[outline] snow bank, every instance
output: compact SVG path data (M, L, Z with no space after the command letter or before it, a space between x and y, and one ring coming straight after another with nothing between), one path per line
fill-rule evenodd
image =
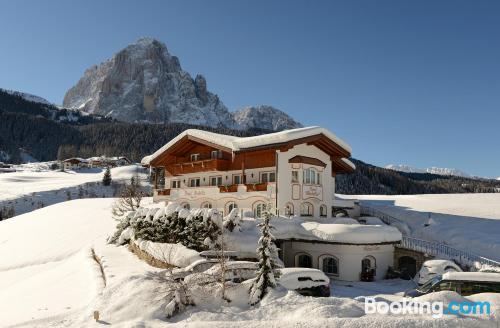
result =
M179 267L185 267L196 261L203 259L197 251L190 249L186 247L181 244L177 244L157 243L149 241L139 239L133 241L141 250L147 253L156 259L163 262Z

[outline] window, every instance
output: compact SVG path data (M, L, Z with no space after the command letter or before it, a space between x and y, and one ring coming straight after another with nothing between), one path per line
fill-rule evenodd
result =
M198 161L200 158L200 154L198 153L194 154L191 154L190 156L190 160L193 161Z
M190 210L190 204L189 203L185 203L181 205L183 206L182 207L185 209Z
M238 208L237 204L234 202L229 202L229 204L228 202L226 206L227 210L227 214L229 214L233 209Z
M233 184L240 184L244 183L242 181L242 176L240 175L233 175Z
M308 168L303 171L303 183L306 184L321 184L321 174L318 172L313 168Z
M321 259L322 271L327 274L338 275L338 261L335 257L331 256L322 256Z
M367 257L363 258L361 262L362 272L368 272L371 270L375 270L376 268L376 261L374 257L372 256L365 256Z
M265 204L261 202L262 203L257 203L254 207L254 217L257 218L261 218L263 213L265 209Z
M222 176L213 176L215 177L210 177L210 185L213 186L221 186L222 184Z
M171 183L171 188L180 188L180 180L172 180Z
M310 255L303 253L296 255L296 265L297 267L312 268L312 258Z
M327 215L327 209L326 205L321 205L320 208L320 216L322 217L326 217Z
M261 183L274 182L275 182L275 177L276 179L275 172L263 172L265 173L261 173Z
M312 216L313 214L313 205L310 203L306 202L301 204L301 213L300 211L301 216Z
M219 150L213 150L215 151L211 151L211 159L215 159L222 158L222 152Z
M212 208L212 204L209 202L205 202L201 204L201 208L205 208L210 209Z
M285 215L288 216L293 216L294 214L294 209L293 204L289 203L287 205L286 203L285 210Z
M294 183L298 183L299 181L299 172L294 170L294 171L291 172L292 176L291 182Z
M200 185L200 178L193 178L189 180L189 186L192 187L199 187Z

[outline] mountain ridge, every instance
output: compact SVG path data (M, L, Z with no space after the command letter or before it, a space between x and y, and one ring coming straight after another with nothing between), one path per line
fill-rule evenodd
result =
M206 78L199 74L194 78L186 71L182 69L179 58L170 54L166 45L158 40L146 37L140 39L114 54L111 58L98 65L94 65L87 69L76 85L69 89L64 96L63 106L91 114L97 114L130 123L187 123L215 127L223 127L242 130L261 125L277 130L289 129L301 125L284 112L268 105L252 106L231 113L217 95L208 91Z

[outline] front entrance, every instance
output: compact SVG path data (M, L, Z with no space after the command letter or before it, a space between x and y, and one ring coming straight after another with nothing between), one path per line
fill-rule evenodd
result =
M417 271L417 265L416 261L417 260L412 257L408 256L403 256L399 258L398 265L399 270L401 273L401 278L404 279L409 280L413 278L416 275Z

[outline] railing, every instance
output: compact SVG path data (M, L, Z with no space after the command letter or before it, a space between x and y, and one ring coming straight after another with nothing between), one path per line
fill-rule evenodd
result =
M170 194L171 189L157 189L157 195L162 196L169 196Z
M230 161L226 159L205 159L207 160L202 160L187 162L172 164L167 165L166 169L169 173L173 175L177 175L193 173L211 171L227 171L229 168Z
M403 235L406 235L411 234L411 230L407 223L402 220L399 219L389 215L385 213L370 207L364 206L362 204L361 209L361 213L362 215L373 216L378 218L382 220L386 224L394 226L400 230Z
M254 184L245 184L247 193L248 192L263 191L267 191L268 185L268 183L256 183ZM238 185L235 184L231 185L223 186L225 185L219 186L219 189L221 193L232 192L237 192L238 190Z
M476 262L483 264L500 267L500 262L486 258L482 256L469 252L457 249L445 244L406 236L411 233L411 230L407 224L402 220L370 207L365 206L361 206L361 213L364 215L374 216L380 218L385 223L397 227L402 232L403 236L402 241L396 246L403 248L439 257L457 261L458 263L469 266Z
M402 248L408 249L428 254L434 256L438 256L441 258L445 258L458 261L459 264L470 265L476 262L493 266L500 267L500 262L489 259L473 253L457 249L444 244L410 237L404 236L402 240L398 246Z

